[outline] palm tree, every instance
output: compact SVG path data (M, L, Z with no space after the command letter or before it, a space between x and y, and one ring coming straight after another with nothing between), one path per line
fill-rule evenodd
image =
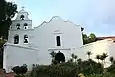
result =
M79 65L80 63L81 65L82 60L80 57L77 61Z
M75 55L72 53L71 56L73 60L75 56Z
M103 53L102 55L104 59L104 63L105 63L105 59L108 57L107 53Z
M89 51L87 52L88 58L89 60L92 53Z
M96 58L98 61L99 64L100 55L96 55Z
M68 62L73 63L73 59L71 58L72 59L68 60Z
M52 51L50 54L53 59L55 58L56 52Z
M72 56L73 59L75 55L72 53L71 57Z
M103 63L104 59L103 55L100 55L100 60L102 60L102 64L104 67L104 61Z
M111 64L113 64L114 59L115 58L111 56L109 60L110 60Z
M74 55L75 62L77 62L77 55Z

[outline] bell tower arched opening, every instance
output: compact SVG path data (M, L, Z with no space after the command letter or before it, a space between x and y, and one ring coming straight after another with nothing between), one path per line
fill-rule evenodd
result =
M15 35L14 38L14 44L18 44L19 42L19 35Z

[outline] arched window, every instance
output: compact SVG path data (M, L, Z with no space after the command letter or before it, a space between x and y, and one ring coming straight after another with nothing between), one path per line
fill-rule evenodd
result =
M22 20L24 20L24 15L21 15L20 18Z
M24 23L24 29L28 29L28 24L26 23Z
M18 23L16 26L18 31L20 28L20 24Z
M24 43L28 43L28 35L24 35Z
M15 35L14 38L14 44L18 44L19 42L19 35Z
M57 36L56 38L57 42L57 46L61 46L60 40L60 36Z

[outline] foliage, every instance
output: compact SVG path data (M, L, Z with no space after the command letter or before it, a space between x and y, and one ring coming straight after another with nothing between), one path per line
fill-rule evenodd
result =
M52 58L56 58L55 57L56 54L53 50L50 54Z
M112 65L106 70L111 73L115 73L115 64L113 65Z
M2 47L6 41L7 40L1 39L0 40L0 48L2 48Z
M90 59L91 60L85 61L81 61L81 59L80 59L76 61L79 61L79 63L71 62L60 63L55 65L56 64L50 65L40 65L34 68L32 72L32 77L33 77L33 75L36 77L55 77L53 76L58 77L74 77L80 73L82 72L83 74L88 75L94 73L95 73L99 74L103 72L103 68L102 64L98 63L97 63L94 61Z
M111 56L110 58L111 66L107 68L107 71L114 74L115 72L115 62L114 57Z
M11 69L17 74L25 74L26 73L28 69L27 70L27 66L23 65L24 66L16 66Z
M91 33L89 36L89 38L90 42L94 42L96 39L96 38L95 34Z
M115 74L106 73L104 74L92 74L85 77L115 77Z
M99 60L101 56L102 55L96 55L96 58L98 61L99 64Z
M34 66L33 70L30 72L28 76L25 77L78 77L78 75L83 75L80 77L84 76L82 77L115 77L115 73L114 75L115 69L115 62L113 62L111 66L108 68L106 68L107 72L104 72L105 68L104 70L103 64L99 63L96 62L91 59L90 59L83 61L81 61L83 60L77 57L76 59L78 60L74 61L73 61L75 58L74 59L75 55L76 54L71 54L72 59L71 57L70 60L67 62L60 63L48 65L40 65ZM101 59L101 58L103 55L103 59L101 60L105 60L106 59L107 55L108 54L104 53L102 55L98 55L97 59ZM106 57L105 56L106 54Z
M113 64L114 60L114 57L111 56L110 59L111 64Z
M96 41L96 38L95 34L91 33L88 37L86 34L82 33L83 44L86 44L91 43Z
M17 5L11 2L7 2L2 0L2 2L1 1L0 2L0 6L1 4L2 6L0 8L2 8L0 12L1 16L0 17L0 37L4 37L2 38L7 39L8 35L8 31L10 26L12 22L11 20L15 15L17 11ZM1 3L2 3L4 3L2 4Z
M2 47L6 41L6 40L8 36L8 31L10 26L12 22L11 20L15 15L17 11L17 5L11 2L7 2L4 0L0 0L0 69L3 65L3 49L2 51L3 48ZM1 39L1 37L2 37L2 38Z
M52 65L47 66L43 65L45 66L41 65L36 67L37 68L33 70L32 73L33 73L34 71L35 76L38 77L72 77L70 76L77 74L74 72L72 72L76 66L74 64L66 63L60 63L62 64ZM34 74L32 74L32 75L33 75Z
M72 53L71 56L72 58L68 61L73 62L75 62L73 61L77 62L77 55L76 55Z

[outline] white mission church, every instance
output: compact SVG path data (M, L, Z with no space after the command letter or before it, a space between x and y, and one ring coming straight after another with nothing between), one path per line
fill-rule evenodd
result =
M82 35L81 26L79 25L73 24L73 23L69 21L65 21L59 17L56 16L52 18L49 22L45 22L45 21L40 25L38 27L32 28L32 19L31 21L28 17L28 12L27 12L23 9L17 13L17 15L16 19L12 21L12 24L9 31L8 41L7 42L4 46L4 55L3 64L3 68L5 68L7 72L10 72L12 67L19 65L20 66L24 64L27 64L28 68L31 70L33 64L51 64L51 59L52 59L50 54L52 51L56 52L60 51L61 52L65 55L65 59L67 60L70 59L72 53L76 54L79 57L83 59L87 59L87 57L86 52L90 50L90 51L94 53L94 55L99 54L97 53L107 52L108 54L108 50L103 50L105 48L110 44L108 44L108 40L105 40L83 46ZM102 50L101 51L101 52L95 49L99 49L99 44L102 46L104 46ZM97 48L93 48L97 45L98 44ZM93 57L95 60L94 56ZM104 45L101 45L102 44Z

